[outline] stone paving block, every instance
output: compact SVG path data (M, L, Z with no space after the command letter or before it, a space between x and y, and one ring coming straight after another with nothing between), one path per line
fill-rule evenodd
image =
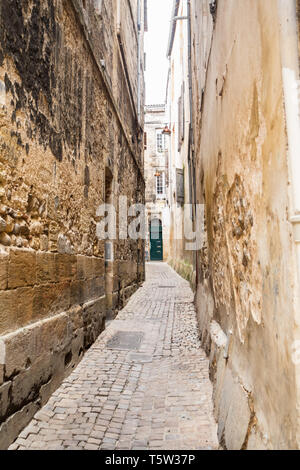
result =
M88 351L80 364L53 395L46 406L37 413L36 417L9 449L113 450L148 449L155 450L174 449L179 450L208 449L218 449L217 429L213 414L212 387L209 380L208 361L200 345L192 293L188 283L182 279L165 263L152 263L147 266L148 280L129 301L127 305ZM106 345L120 332L128 333L123 338L140 338L133 346L140 349L133 352L109 349ZM89 260L81 258L77 263L77 275L81 280L89 276ZM158 288L167 284L174 286L170 295L169 289Z
M36 283L36 254L34 251L22 249L18 249L12 248L9 255L8 274L8 288L13 289L18 288L16 287L32 286Z

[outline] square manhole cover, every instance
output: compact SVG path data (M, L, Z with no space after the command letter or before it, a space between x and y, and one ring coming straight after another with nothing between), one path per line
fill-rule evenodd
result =
M145 333L139 332L125 332L121 331L123 332L118 332L108 341L107 346L108 349L120 350L137 351L140 347L144 334Z

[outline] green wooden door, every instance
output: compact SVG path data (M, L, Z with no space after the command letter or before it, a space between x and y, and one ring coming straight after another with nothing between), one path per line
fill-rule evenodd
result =
M160 220L153 220L151 224L150 225L150 242L151 246L150 251L150 257L151 261L163 261L163 235L162 224Z

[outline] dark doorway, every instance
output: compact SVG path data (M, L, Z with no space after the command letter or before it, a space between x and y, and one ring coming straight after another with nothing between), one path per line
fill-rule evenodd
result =
M162 222L158 219L153 219L150 223L150 228L149 226L150 234L150 257L151 261L163 261L163 233Z

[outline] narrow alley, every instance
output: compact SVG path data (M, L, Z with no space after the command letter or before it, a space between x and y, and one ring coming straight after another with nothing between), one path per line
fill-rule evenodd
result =
M10 448L16 450L56 450L60 449L97 450L187 449L191 450L218 449L217 427L213 417L212 388L208 374L208 361L200 345L192 292L188 284L165 263L148 263L147 268L147 280L91 348L75 371L66 379L44 408L39 411L29 425Z
M300 23L300 0L0 0L0 450L99 450L98 461L123 449L131 458L138 449L161 455L192 451L197 466L197 450L235 450L300 450Z

